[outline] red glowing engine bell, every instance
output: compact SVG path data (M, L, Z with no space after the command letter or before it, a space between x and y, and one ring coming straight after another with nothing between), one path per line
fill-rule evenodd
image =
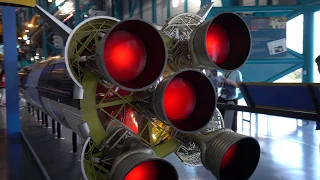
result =
M170 121L175 122L180 122L184 120L189 117L192 113L195 107L196 102L196 98L195 91L191 84L185 80L181 78L174 78L168 85L165 91L164 96L164 109L166 114Z
M135 114L135 112L132 108L128 110L125 113L124 117L123 124L130 128L134 133L138 134L139 130L138 132L138 123L136 118L137 118Z
M133 33L126 31L120 30L110 34L106 41L104 49L104 60L106 68L109 73L111 77L118 81L123 82L127 82L133 80L139 76L145 68L146 62L146 49L144 44L140 38Z
M229 37L226 31L219 25L215 24L211 24L208 29L207 35L206 38L206 47L208 54L211 59L216 65L220 65L224 62L228 55L230 50L230 42Z
M135 167L128 173L124 179L125 180L157 180L158 174L157 167L155 163L156 162L151 161L147 161L147 162L142 163Z
M237 149L237 144L235 144L231 146L225 154L221 163L220 168L222 169L226 167L231 164L231 163L234 159L236 157Z

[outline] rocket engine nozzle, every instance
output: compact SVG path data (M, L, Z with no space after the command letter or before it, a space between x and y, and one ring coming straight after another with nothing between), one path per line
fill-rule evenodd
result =
M258 164L260 157L260 146L256 139L251 137L238 134L229 129L220 129L213 132L207 137L203 137L197 136L196 141L199 143L202 155L201 159L203 164L208 170L212 172L217 179L249 179L255 170Z
M133 138L128 141L128 145L123 153L117 157L111 169L109 179L116 180L160 180L168 178L174 180L178 180L178 174L176 170L172 164L165 160L160 158L156 157L152 149L145 147L141 146L141 142Z
M170 125L177 130L183 132L192 132L197 131L207 125L211 119L214 113L216 105L217 97L215 89L213 85L209 79L201 72L197 70L188 69L184 69L165 79L160 83L154 92L153 97L153 108L155 113L159 119L166 123Z
M188 46L192 59L198 63L202 67L212 67L226 71L230 71L235 70L241 67L246 61L250 52L251 48L251 36L248 28L246 24L243 19L239 16L233 13L223 13L218 15L198 26L192 33Z
M145 89L154 84L164 71L167 59L167 50L162 37L154 26L144 21L131 19L132 20L125 20L120 22L111 28L106 35L105 34L100 42L99 49L97 54L96 63L100 73L104 78L122 89L130 91L140 91Z

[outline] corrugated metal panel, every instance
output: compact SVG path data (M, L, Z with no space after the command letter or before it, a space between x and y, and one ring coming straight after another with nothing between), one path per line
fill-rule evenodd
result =
M46 110L49 116L51 117L56 121L61 123L60 121L53 111L50 105L49 99L44 97L41 97L41 98L43 105L43 106Z
M65 127L70 129L70 126L65 119L63 112L63 108L62 104L53 100L49 99L48 98L50 109L51 107L51 110L55 115L57 117L57 121L64 125Z
M64 117L66 122L67 122L73 131L78 135L83 138L81 134L78 127L79 127L80 124L84 123L83 119L82 121L82 116L80 111L76 108L70 106L62 105L63 106L62 111Z

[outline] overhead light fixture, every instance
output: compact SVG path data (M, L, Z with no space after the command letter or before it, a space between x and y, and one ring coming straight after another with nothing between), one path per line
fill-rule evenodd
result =
M23 35L23 40L28 40L28 36L27 35Z
M67 15L73 13L75 11L74 7L74 3L72 2L67 2L62 5L64 6L59 7L60 12L59 15Z
M197 6L200 6L201 4L201 0L196 0L195 2Z
M29 24L27 25L29 28L33 27L33 24Z
M61 5L64 1L65 0L56 0L55 2L56 6L57 6Z
M30 45L28 44L30 44L30 40L26 40L26 44Z
M25 32L29 32L29 30L25 30Z
M39 56L34 56L34 59L38 60L39 58Z
M174 8L178 7L179 4L179 0L172 0L172 7Z
M39 53L36 53L37 56L39 56Z
M35 58L31 57L31 61L34 61L34 59Z
M49 3L52 3L52 0L48 0Z
M22 40L22 37L18 37L18 40Z

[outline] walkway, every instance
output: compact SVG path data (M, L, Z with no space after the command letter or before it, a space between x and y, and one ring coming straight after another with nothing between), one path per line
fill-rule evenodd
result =
M23 139L8 139L6 135L6 127L5 108L0 106L0 179L3 180L44 180L44 179L33 157Z

